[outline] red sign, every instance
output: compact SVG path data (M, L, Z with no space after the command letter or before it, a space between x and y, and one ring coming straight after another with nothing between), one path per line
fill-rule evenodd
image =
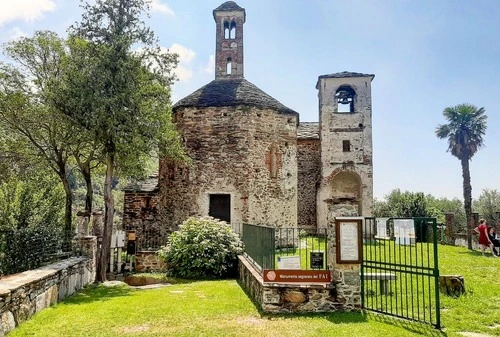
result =
M264 270L263 275L264 282L279 283L330 283L332 279L330 270Z

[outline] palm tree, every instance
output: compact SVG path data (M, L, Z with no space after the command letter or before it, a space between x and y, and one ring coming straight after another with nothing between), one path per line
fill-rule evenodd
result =
M469 166L469 162L475 153L484 145L483 138L487 128L487 118L483 107L479 108L471 104L460 104L453 107L448 107L444 109L443 114L449 124L440 124L436 129L436 136L441 139L448 138L448 151L461 161L463 181L464 206L467 220L467 238L468 248L472 250L472 191Z

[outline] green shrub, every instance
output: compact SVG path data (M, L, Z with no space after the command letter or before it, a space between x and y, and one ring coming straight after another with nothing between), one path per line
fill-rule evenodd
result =
M179 230L171 234L167 246L159 251L159 255L167 263L167 274L170 276L189 279L209 279L230 277L236 275L237 261L237 255L243 253L243 244L237 234L233 233L230 226L227 223L208 217L202 218L189 218L181 225Z

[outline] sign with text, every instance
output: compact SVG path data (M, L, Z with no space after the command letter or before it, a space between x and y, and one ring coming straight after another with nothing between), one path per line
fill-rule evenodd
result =
M415 238L416 240L415 231L414 219L394 219L394 229L395 243L402 245L408 245L415 244Z
M301 269L300 260L300 256L287 256L283 257L279 256L277 261L278 265L278 269Z
M387 220L388 222L389 218L377 218L376 221L377 230L377 234L376 238L387 239L389 239L389 236L387 234Z
M264 282L279 283L330 283L332 279L330 270L264 270L263 275Z
M322 251L311 251L310 254L310 261L311 269L324 269L324 252Z
M336 262L340 264L352 264L361 263L362 255L362 219L351 219L345 218L336 220Z

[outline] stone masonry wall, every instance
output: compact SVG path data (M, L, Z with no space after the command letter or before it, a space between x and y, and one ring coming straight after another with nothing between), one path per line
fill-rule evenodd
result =
M97 242L95 237L86 237L81 239L81 248L86 257L75 257L36 269L5 277L0 280L0 337L2 337L35 314L81 289L86 285L95 282L95 262Z
M137 250L145 249L156 248L165 244L168 233L167 228L161 224L159 220L158 205L159 199L158 192L130 192L126 191L124 197L123 229L127 231L132 230L136 230L137 244Z
M136 254L136 260L135 271L140 272L162 272L166 270L166 265L159 257L156 251L137 251Z
M334 273L334 281L331 285L297 284L264 284L260 274L244 256L239 256L239 281L242 287L264 312L271 313L297 313L320 312L349 311L360 310L361 306L359 287L350 287L349 282L359 283L359 273L356 280L350 280L350 274Z
M317 192L316 188L320 173L320 145L319 140L314 140L309 139L305 140L298 140L297 143L298 180L298 228L316 228L317 224L317 209L316 196Z
M281 114L271 109L241 106L231 107L183 108L176 111L174 119L193 163L190 167L179 166L165 159L160 162L160 210L163 221L171 226L174 231L188 216L208 216L210 194L229 194L231 199L231 223L234 230L239 231L243 223L264 224L282 227L295 227L297 223L297 143L296 134L297 120L295 116Z

